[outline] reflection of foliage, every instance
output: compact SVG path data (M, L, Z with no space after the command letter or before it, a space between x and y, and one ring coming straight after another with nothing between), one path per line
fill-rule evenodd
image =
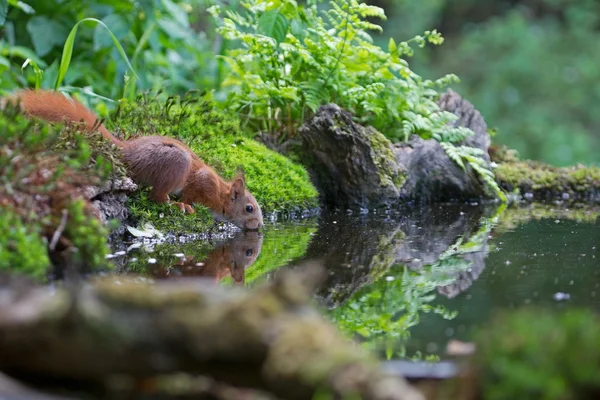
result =
M456 314L446 309L442 306L434 306L430 304L435 298L434 290L439 286L452 283L454 279L442 277L438 274L432 274L430 267L417 271L412 271L403 266L395 266L389 270L387 276L360 290L350 299L340 307L331 311L331 316L343 332L350 334L356 334L370 347L376 347L383 343L391 343L394 348L400 347L399 354L402 358L406 355L402 345L410 336L409 328L419 323L419 314L423 312L432 312L439 314L448 319L454 318Z
M272 226L265 229L264 234L261 253L253 265L246 270L245 283L252 283L267 273L287 264L304 255L313 236L317 229L316 221L306 221L302 224L294 223L283 223Z
M483 381L484 398L492 400L509 399L526 399L569 400L597 398L600 393L600 373L598 367L600 363L600 319L589 310L571 310L557 314L544 310L525 309L498 315L486 329L479 332L477 336L478 352L478 361Z
M343 305L331 312L331 316L343 332L357 335L370 347L377 347L382 344L386 345L388 358L394 354L401 357L407 357L404 344L410 337L409 328L419 323L421 313L433 312L447 319L453 319L458 314L440 305L431 305L436 296L435 289L452 284L460 272L468 270L473 262L465 257L469 253L483 251L489 234L497 222L505 207L501 205L494 214L481 220L479 229L467 238L461 236L439 256L436 262L419 270L412 270L398 265L391 268L385 276L359 291Z

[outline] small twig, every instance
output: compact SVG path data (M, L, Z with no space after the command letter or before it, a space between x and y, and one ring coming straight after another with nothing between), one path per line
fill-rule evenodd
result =
M51 241L49 245L49 249L53 251L54 250L56 246L58 241L63 233L66 226L68 216L68 212L65 208L62 211L62 216L61 221L59 225L53 235Z

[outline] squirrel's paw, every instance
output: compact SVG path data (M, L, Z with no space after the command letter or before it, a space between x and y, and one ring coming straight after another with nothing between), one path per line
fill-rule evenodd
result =
M195 211L191 205L181 202L173 202L170 204L177 206L181 211L185 213L193 214L196 212Z

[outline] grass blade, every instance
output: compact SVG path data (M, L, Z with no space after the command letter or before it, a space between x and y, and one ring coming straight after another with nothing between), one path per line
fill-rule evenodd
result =
M93 22L102 26L108 31L118 51L127 64L129 68L132 72L135 79L139 79L125 52L118 40L106 24L99 20L94 18L84 18L76 23L69 34L65 42L59 68L59 73L55 85L55 90L58 90L63 80L70 65L74 43L74 42L79 25L85 22Z

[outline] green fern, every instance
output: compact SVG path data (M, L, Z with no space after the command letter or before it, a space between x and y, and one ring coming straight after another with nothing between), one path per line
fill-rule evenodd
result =
M208 9L219 25L218 32L226 39L240 45L227 51L223 58L230 69L222 84L228 95L224 107L243 114L252 129L268 131L275 136L292 134L319 105L335 102L354 116L357 122L373 126L394 141L407 140L413 134L438 140L450 158L466 172L466 165L475 165L473 169L490 188L502 198L502 193L493 180L493 175L478 152L455 146L474 133L465 128L450 126L457 117L440 109L437 103L438 89L459 80L455 75L450 74L434 81L424 79L412 71L404 58L412 55L414 47L424 47L427 43L438 45L443 43L443 38L436 30L428 31L409 40L400 42L390 38L387 51L373 44L370 32L382 32L381 27L367 18L387 19L383 9L355 0L331 0L329 9L321 10L315 0L302 5L293 0L242 0L243 12L222 11L218 5ZM271 122L274 116L285 124Z

